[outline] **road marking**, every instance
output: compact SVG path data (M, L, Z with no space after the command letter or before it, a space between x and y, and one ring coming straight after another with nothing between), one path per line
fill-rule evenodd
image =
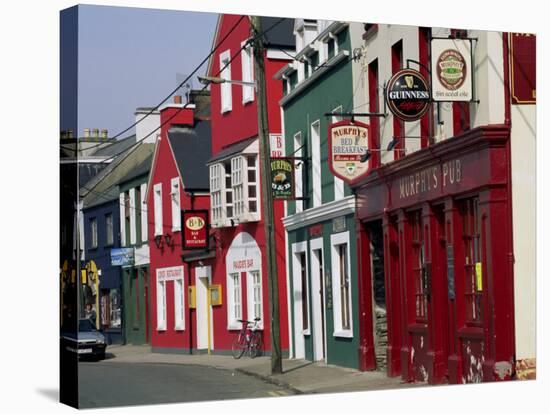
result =
M285 396L290 395L285 391L279 390L277 391L268 391L268 393L269 395L274 397L281 396Z

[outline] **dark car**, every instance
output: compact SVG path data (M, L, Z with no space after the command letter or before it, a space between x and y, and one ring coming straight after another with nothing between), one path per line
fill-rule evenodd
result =
M104 335L96 329L93 323L88 319L80 319L78 325L78 332L76 336L74 332L71 332L62 333L61 338L65 351L77 353L79 357L92 357L96 359L105 359L106 343L106 339Z

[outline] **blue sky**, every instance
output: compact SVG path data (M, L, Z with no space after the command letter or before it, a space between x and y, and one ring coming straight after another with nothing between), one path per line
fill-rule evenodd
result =
M210 51L218 14L136 8L82 5L79 7L78 44L78 130L81 137L84 128L109 129L109 136L113 136L133 123L135 108L156 105L177 86L177 74L189 74L204 58ZM192 80L194 89L200 87L196 77L206 71L206 63ZM122 136L127 136L134 132L133 128Z

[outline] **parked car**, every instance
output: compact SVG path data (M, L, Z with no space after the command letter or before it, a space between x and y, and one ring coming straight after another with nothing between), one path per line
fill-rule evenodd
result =
M97 330L91 320L87 319L80 319L78 323L78 333L70 332L62 332L61 339L64 346L64 350L77 353L79 357L92 357L99 360L105 358L106 346L106 339L103 333Z

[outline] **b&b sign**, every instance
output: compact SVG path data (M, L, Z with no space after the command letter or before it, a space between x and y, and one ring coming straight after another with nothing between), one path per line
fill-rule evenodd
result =
M184 228L182 234L182 241L183 249L208 249L208 210L186 210L182 212L182 221Z
M329 161L329 168L335 176L349 183L364 175L368 172L368 162L361 162L362 157L368 149L369 125L355 121L344 120L330 125L328 129Z
M274 200L289 200L294 198L294 159L290 158L272 158L270 162L272 194Z

